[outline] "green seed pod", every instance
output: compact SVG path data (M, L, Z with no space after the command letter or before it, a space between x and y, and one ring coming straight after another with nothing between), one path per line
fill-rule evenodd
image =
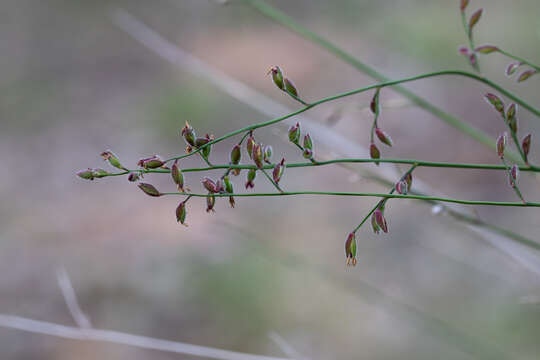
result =
M282 158L281 162L276 164L273 170L272 176L273 174L273 180L278 184L284 172L285 166L284 164L286 159Z
M202 153L203 157L207 159L208 159L211 151L211 145L209 145L204 148L203 147Z
M306 149L313 150L313 143L311 138L309 134L309 133L304 136L303 145L303 147Z
M482 54L488 54L499 51L499 48L495 46L491 45L483 45L476 48L475 51Z
M265 162L270 164L271 163L271 159L273 154L273 150L272 146L268 145L264 147L263 154L263 158Z
M234 193L233 185L232 184L228 176L224 176L223 180L225 187L225 192L229 193L230 194ZM233 208L235 207L235 200L233 196L230 196L229 199L230 206Z
M94 170L93 168L93 174L95 178L102 178L107 176L111 174L103 169L99 168L95 168Z
M286 78L285 77L284 82L286 92L293 96L298 97L298 93L296 88L290 79Z
M388 134L379 128L378 127L375 129L375 133L381 142L391 147L393 144L392 140Z
M260 144L256 144L253 148L253 160L256 166L260 169L263 167L263 154L262 145Z
M526 80L538 72L539 71L533 70L529 70L522 72L518 77L517 82L522 82Z
M142 191L148 195L153 197L157 197L161 196L161 194L153 185L145 183L139 183L138 186Z
M230 160L231 164L238 165L241 159L241 150L240 145L236 144L232 149L230 155Z
M355 233L353 232L349 234L345 243L346 265L351 266L355 266L357 263L356 256L357 246L356 242Z
M469 0L461 0L460 4L460 8L461 12L465 11L466 7L468 6Z
M206 198L207 202L207 207L206 212L215 212L214 208L215 204L215 196L211 195L213 196L209 196Z
M497 139L496 144L497 153L500 158L503 158L504 156L504 152L507 141L507 135L506 133L502 133Z
M377 209L374 213L375 220L377 224L383 232L388 233L388 229L386 220L381 209Z
M254 138L252 134L251 133L247 139L246 143L246 147L249 157L252 158L253 147L254 147L256 143Z
M202 182L203 186L211 193L215 193L219 192L219 189L217 185L214 181L207 177L204 177L201 182Z
M313 157L313 151L309 149L304 149L303 153L303 157L307 159L312 159Z
M186 201L182 201L178 206L176 209L176 214L177 222L180 222L182 225L187 226L186 222L185 224L186 212Z
M106 161L108 161L110 165L114 167L122 170L127 171L127 169L123 166L121 164L118 158L111 150L108 150L101 153L102 158Z
M380 109L379 104L379 100L380 88L377 88L372 99L370 103L370 108L373 114L377 114L378 113Z
M210 139L206 137L197 137L195 141L195 147L199 148L200 147L210 142Z
M274 66L269 70L268 74L271 74L273 82L280 90L284 90L284 81L282 72L279 66Z
M491 93L487 93L485 96L486 101L492 105L495 109L497 111L504 117L505 116L504 111L504 104L501 99L497 96Z
M531 141L532 134L527 134L522 140L522 149L525 156L526 161L528 164L528 155L530 151Z
M378 225L374 214L372 214L371 219L371 223L373 231L375 234L379 234L380 233L380 229L379 225Z
M172 166L171 170L171 174L173 181L177 186L178 190L182 192L185 192L183 186L184 188L184 179L183 174L181 170L178 166L178 160L176 160Z
M481 8L472 14L469 20L468 26L469 30L469 32L472 32L473 27L477 24L480 19L483 12L483 9Z
M379 159L380 157L380 152L379 150L374 143L371 143L370 146L370 157L373 159ZM379 162L375 162L376 165L379 165Z
M83 179L88 180L93 180L95 176L94 173L94 171L90 168L86 169L88 170L82 170L77 172L76 175Z
M184 139L189 146L195 146L196 133L195 132L186 120L186 122L185 127L182 129L181 134L184 138Z
M163 167L165 163L163 159L157 155L148 158L140 159L137 164L139 166L145 169L155 169L161 167Z
M301 134L300 129L300 124L297 122L295 125L291 126L288 132L289 139L292 143L297 144L298 144L300 137Z
M254 181L256 177L256 170L254 169L250 169L247 176L247 181L245 185L246 189L253 188L254 188Z

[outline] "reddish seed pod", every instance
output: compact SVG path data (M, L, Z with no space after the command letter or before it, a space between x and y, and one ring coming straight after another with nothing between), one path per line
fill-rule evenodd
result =
M507 136L506 132L502 134L497 138L496 145L497 153L500 158L503 158L504 156L504 151L506 146L507 140Z
M391 137L385 132L379 128L378 127L375 129L375 133L381 142L391 147L393 144Z
M404 179L407 185L407 189L410 190L412 186L412 184L413 178L411 173L410 172L408 173L407 174Z
M375 214L372 214L371 219L371 221L372 229L375 234L379 234L380 232L380 228L376 221Z
M458 50L459 54L463 55L468 57L470 55L470 51L468 47L462 45L458 47Z
M387 223L382 211L380 209L376 209L374 213L375 220L377 224L382 231L386 233L388 233L388 230Z
M511 177L511 185L514 186L517 182L519 175L519 167L515 164L514 164L511 169L510 173Z
M273 180L278 184L284 172L285 166L284 164L286 159L282 158L281 162L276 164L273 170L272 176L273 174Z
M406 195L408 191L407 181L402 180L398 182L397 183L395 186L396 191L400 194Z
M517 133L518 129L518 123L516 115L517 109L517 105L513 103L507 108L506 119L507 121L509 126L513 133Z
M460 11L463 12L464 12L469 3L469 0L461 0L460 5Z
M207 202L207 207L206 212L215 212L214 208L215 204L215 196L211 195L213 196L209 196L206 198Z
M351 266L355 266L357 263L356 255L357 249L355 234L356 233L352 232L348 235L345 244L346 265Z
M469 56L469 61L471 65L471 66L476 67L477 65L477 57L475 53L471 53Z
M379 150L374 143L371 143L370 146L370 157L373 159L379 159L380 157L380 152ZM380 162L375 162L376 165L380 164L378 163Z
M138 179L139 181L140 175L141 174L137 173L131 172L133 173L130 173L128 177L128 181L133 182L137 181Z
M253 160L256 166L260 169L263 167L263 154L262 145L260 144L256 144L253 148Z
M153 185L146 183L139 183L138 186L144 193L148 195L153 197L157 197L161 196L161 194Z
M509 64L506 69L505 74L509 77L515 73L516 71L522 64L518 62L519 63L515 63L515 62Z
M180 222L182 225L187 226L186 222L185 224L186 212L186 201L182 201L178 206L176 209L176 214L177 222Z
M196 136L195 132L186 120L186 123L184 127L181 131L181 135L189 146L195 146L195 142Z
M219 192L219 188L217 184L214 181L207 177L204 177L201 182L202 182L203 186L211 193L215 193Z
M252 158L253 147L254 147L256 143L254 138L252 134L250 134L246 142L246 149L250 158Z
M313 151L309 149L304 149L303 153L303 157L306 159L312 159L313 157Z
M469 28L469 32L472 32L473 27L477 24L481 17L483 12L483 9L481 8L472 14L469 20L469 25L468 23Z
M300 124L297 122L295 125L291 126L288 132L289 139L292 143L297 144L298 144L300 137Z
M522 82L526 80L538 72L535 70L529 70L522 72L518 77L517 82Z
M179 191L184 192L184 179L183 174L179 167L178 166L178 159L177 161L176 159L171 168L171 175L174 183L176 184Z
M231 164L238 165L241 159L241 150L240 145L236 144L232 149L230 155L230 160Z
M313 142L309 134L309 133L304 136L303 145L303 147L306 149L313 150Z
M253 188L254 188L254 181L256 177L256 170L254 169L250 169L247 176L247 181L245 185L246 189Z
M370 108L373 114L377 114L379 111L380 110L379 105L379 100L380 88L377 88L375 93L370 103Z
M501 99L497 96L491 93L487 93L485 96L485 100L492 105L495 109L497 111L504 117L505 116L504 109L504 104Z
M530 151L531 141L532 136L531 134L527 134L522 140L522 144L521 144L527 163L528 161L528 155Z

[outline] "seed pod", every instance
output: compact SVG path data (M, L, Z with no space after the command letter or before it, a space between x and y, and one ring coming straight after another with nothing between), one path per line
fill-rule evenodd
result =
M468 26L469 28L469 35L472 31L473 27L477 24L480 19L483 12L483 9L481 8L472 14L469 20Z
M497 138L496 146L497 152L497 153L500 158L503 158L504 156L504 152L507 141L507 136L506 132L502 134Z
M176 209L176 214L177 222L180 222L182 225L187 226L186 222L185 224L186 212L186 201L182 201L178 206Z
M391 147L393 143L391 137L385 132L379 128L378 127L375 129L375 133L381 142Z
M412 178L412 174L410 171L405 177L405 179L404 179L407 184L407 189L410 190L412 186L413 176Z
M230 155L230 160L231 164L238 165L241 159L241 150L240 145L236 144L232 149Z
M200 147L210 142L210 139L206 137L199 137L195 139L195 147L199 148Z
M215 196L211 195L206 198L207 206L206 212L215 212L214 208L215 204Z
M396 191L400 194L405 195L407 194L408 190L407 182L403 180L402 180L398 182L397 183L395 186Z
M246 189L250 188L254 188L254 181L256 177L256 170L254 169L250 169L247 176L247 181L245 185Z
M505 73L509 77L515 73L516 71L522 64L518 62L518 63L513 62L515 63L510 63L507 67Z
M382 211L380 209L376 209L374 213L375 220L377 224L383 232L388 233L388 230L387 223Z
M505 116L504 111L504 104L501 99L497 96L491 93L487 93L485 96L485 100L492 105L495 109L497 111L504 117Z
M303 152L303 157L306 159L312 159L313 157L313 151L309 149L304 149Z
M88 170L82 170L77 172L76 175L83 179L88 180L93 180L95 176L93 170L90 168L86 169Z
M511 168L510 172L511 178L511 185L514 186L516 185L519 175L519 168L515 163Z
M291 80L287 78L285 78L284 81L285 91L291 95L298 97L298 93L296 88Z
M142 191L148 195L153 197L157 197L161 196L161 194L153 185L146 183L139 183L138 186Z
M513 133L517 133L518 128L517 123L516 110L517 112L517 105L513 103L507 108L506 118L507 122Z
M355 234L356 233L352 232L348 235L345 245L346 265L351 266L355 266L357 263L356 256L357 246L356 241Z
M522 149L525 156L526 161L528 164L528 155L530 151L531 141L532 134L527 134L522 140Z
M272 146L268 145L264 147L263 154L263 158L265 162L270 164L271 162L271 158L273 154L273 151Z
M313 143L311 138L309 134L309 133L304 136L303 145L303 147L306 149L313 150Z
M488 54L499 51L499 48L495 46L491 45L481 45L483 46L479 46L474 50L477 52L484 54Z
M476 69L478 65L477 64L477 57L475 53L471 53L469 56L469 61L472 67Z
M292 143L297 144L298 144L300 137L300 124L297 122L295 125L291 126L288 133L289 139Z
M380 157L380 152L379 150L374 143L371 143L370 146L370 157L373 159L379 159ZM379 162L375 162L376 165L379 165Z
M284 90L284 81L282 72L279 66L274 66L269 70L268 74L271 74L273 82L279 89Z
M116 168L126 171L128 171L125 167L120 164L118 157L110 150L108 150L101 153L101 157L106 161L108 161L110 165Z
M377 88L372 99L370 103L370 108L373 114L377 114L378 113L380 109L379 106L379 98L380 88Z
M204 177L201 182L202 182L203 186L211 193L215 193L219 192L219 188L217 184L214 181L207 177Z
M260 144L256 144L253 148L253 160L256 166L260 169L263 167L263 155L262 144L258 143Z
M137 164L138 166L143 168L146 169L153 169L158 168L164 166L165 163L163 159L157 155L148 158L140 159Z
M372 214L371 219L371 223L373 231L375 234L379 234L380 232L380 228L376 221L375 214Z
M141 174L133 172L131 173L130 173L128 177L128 181L133 182L137 181L138 179L139 181L140 175Z
M195 146L195 142L196 136L195 132L186 120L186 122L185 127L182 129L181 134L188 145L193 146Z
M470 51L468 47L462 45L458 47L458 50L459 54L463 55L468 57L470 55Z
M185 192L183 187L184 185L184 179L183 174L181 170L178 166L178 160L176 160L172 166L171 170L171 174L173 181L177 186L178 190L182 192Z
M461 0L460 5L460 11L463 12L464 12L467 6L468 6L469 0Z
M254 138L252 134L249 134L251 135L247 138L246 147L249 157L252 158L252 154L253 148L254 147L256 143Z
M276 164L273 170L272 176L273 174L273 180L278 184L284 172L285 166L284 164L286 159L282 158L281 162Z
M96 168L92 170L95 178L102 178L108 176L110 173L104 170L105 169L98 168Z
M233 185L232 184L228 176L224 176L223 180L225 187L225 192L230 194L234 193ZM230 206L233 208L235 207L235 200L233 196L230 196L229 199Z
M529 70L522 72L518 77L517 82L522 82L526 80L538 72L535 70Z
M202 156L206 159L208 159L211 151L211 145L209 145L205 147L202 150Z

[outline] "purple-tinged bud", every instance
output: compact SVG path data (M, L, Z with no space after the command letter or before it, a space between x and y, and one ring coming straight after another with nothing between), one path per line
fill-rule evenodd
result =
M377 88L373 97L370 103L370 108L373 114L377 114L379 111L380 110L379 105L379 98L380 88Z
M272 146L268 145L264 147L263 154L263 158L265 162L270 164L271 163L271 159L273 154L273 151Z
M171 175L174 182L177 186L178 190L182 192L185 192L184 187L184 179L183 174L181 170L178 166L178 160L176 160L172 166L171 169Z
M106 150L108 151L105 151L100 154L102 158L106 161L108 161L110 165L117 168L126 171L128 170L123 166L121 164L118 158L111 150Z
M345 245L346 265L351 266L355 266L357 263L356 255L357 249L355 234L356 233L352 232L348 235Z
M218 186L214 181L207 177L204 177L201 182L202 182L203 186L211 193L215 193L219 192L219 190Z
M256 177L256 170L254 169L250 169L247 176L247 181L245 185L246 189L253 188L254 188L254 181Z
M195 146L195 142L196 136L194 129L190 126L188 122L186 121L185 127L182 129L181 134L188 145L193 146Z
M221 180L218 180L216 183L216 187L217 193L224 193L225 191L224 186Z
M228 176L224 176L223 180L225 187L225 192L230 194L234 193L233 185L232 184ZM230 196L229 199L230 206L233 208L235 207L235 200L233 196Z
M137 164L138 166L143 168L146 169L153 169L161 167L163 167L165 163L163 159L157 155L148 158L140 159Z
M398 181L395 187L397 193L404 195L406 195L408 191L408 186L406 181L404 180Z
M309 149L304 149L303 152L303 157L307 159L312 159L313 157L313 151Z
M458 50L459 54L463 55L468 57L470 55L470 51L468 47L462 45L458 47Z
M504 104L501 99L497 96L491 93L487 93L485 96L485 100L492 105L495 109L497 111L504 117L505 117L504 108Z
M288 132L289 139L292 143L297 144L298 144L300 137L300 124L297 122L295 125L291 126Z
M497 138L496 147L498 156L501 158L505 157L504 156L504 152L507 141L507 136L506 132L502 134Z
M379 150L374 143L371 143L370 146L370 157L373 159L379 159L380 157L380 152ZM379 165L379 162L375 162L376 165Z
M110 173L103 169L99 168L95 168L94 170L93 168L93 174L95 178L102 178L107 176L111 174Z
M510 172L511 178L511 185L514 186L516 185L519 175L519 169L518 165L514 164L511 168Z
M176 209L176 214L177 222L180 222L182 225L187 226L186 222L185 224L186 212L186 201L182 201L178 206Z
M253 135L249 134L251 135L247 138L246 147L249 157L252 158L252 155L253 149L256 143L254 138Z
M464 12L469 3L469 0L461 0L460 5L460 11L463 12Z
M267 75L271 74L273 82L279 89L284 90L284 81L282 72L279 66L274 66L268 71Z
M298 93L296 88L291 80L287 78L285 78L284 81L285 91L291 95L298 97Z
M522 140L522 149L525 156L526 163L528 163L528 155L530 151L531 141L532 136L529 132Z
M236 144L232 149L230 155L230 160L231 164L238 165L241 159L241 150L240 145Z
M253 148L253 160L256 166L260 169L263 167L263 154L262 145L260 144L256 144Z
M380 228L376 221L375 214L372 214L371 219L371 221L372 229L375 234L379 234L380 232Z
M93 181L95 176L93 170L90 168L86 169L88 170L82 170L77 172L76 175L83 179Z
M393 143L391 137L385 132L379 128L377 127L375 130L375 132L380 141L385 144L391 147Z
M133 172L128 175L128 181L133 182L137 181L142 176L138 173Z
M471 53L469 56L469 61L471 65L471 66L476 67L477 65L477 57L475 53Z
M499 51L499 48L495 46L491 45L481 45L483 46L478 46L474 51L482 54L488 54Z
M407 185L407 189L410 190L412 186L413 177L411 172L410 172L408 173L407 173L404 179Z
M303 145L303 147L306 149L313 150L313 142L309 134L309 133L304 136Z
M507 121L509 126L513 133L517 133L518 127L516 114L517 110L517 105L513 103L507 108L506 119Z
M469 33L471 33L474 26L477 24L481 17L483 12L483 9L481 8L472 14L469 20L468 26L469 30Z
M210 142L210 139L207 137L199 137L195 139L195 147L199 148L200 147Z
M376 209L374 213L375 220L377 224L383 232L388 233L388 230L387 223L382 211L380 209Z
M143 192L150 196L157 197L161 196L161 194L153 185L146 183L139 183L138 186Z
M273 174L273 180L278 184L284 172L285 166L284 164L286 159L282 158L281 162L276 164L273 170L272 176Z
M207 206L206 212L215 212L214 208L215 204L215 196L211 195L206 198Z
M535 70L528 70L523 72L518 76L517 81L518 82L522 82L526 80L538 72Z
M509 77L515 73L518 68L523 64L519 62L513 62L508 65L506 69L505 74Z

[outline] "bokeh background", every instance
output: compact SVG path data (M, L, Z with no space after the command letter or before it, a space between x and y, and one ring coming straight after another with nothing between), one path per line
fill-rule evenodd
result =
M433 216L431 206L415 201L390 201L387 212L391 233L376 236L366 226L358 232L358 266L344 267L343 242L376 200L365 198L241 198L231 210L225 200L218 201L216 214L206 214L204 200L190 200L187 229L175 222L176 197L148 198L123 177L86 182L73 176L77 169L106 166L98 155L110 147L125 164L134 165L139 158L157 153L166 157L183 152L184 144L178 133L187 119L199 133L221 134L268 118L184 67L168 63L113 23L115 11L124 10L180 48L208 64L293 109L299 106L278 91L265 75L270 65L281 65L308 101L370 84L374 82L331 55L267 19L238 0L223 6L214 1L196 0L127 1L3 0L0 4L0 150L3 166L0 191L0 312L73 326L57 283L56 270L66 268L83 309L96 327L250 353L285 356L269 334L277 333L307 359L538 359L540 355L540 275L491 243L447 216ZM373 1L274 0L270 3L394 79L447 68L468 69L465 59L457 54L457 47L466 42L458 10L459 1L397 0ZM440 161L497 163L496 155L392 92L384 90L381 122L396 143L392 149L384 148L383 156ZM0 358L5 359L191 359L195 357L110 344L76 341L0 328ZM477 43L493 43L538 63L540 56L540 8L537 0L473 0L469 8L485 7L485 13L476 30ZM445 109L496 137L505 126L482 98L486 88L467 79L446 77L406 85ZM503 173L465 170L419 169L414 175L440 191L461 199L515 201ZM364 147L368 146L371 116L366 109L372 94L364 94L311 109L308 116ZM357 172L336 166L285 172L284 188L347 191L388 191ZM536 240L540 232L539 209L477 208L478 217ZM496 54L480 58L484 74L534 105L540 104L540 81L535 77L520 85L503 75L508 60ZM302 161L299 153L286 140L283 126L257 131L258 138L290 161ZM521 188L527 198L540 199L538 178L522 173ZM521 133L540 131L538 120L522 109L519 113ZM213 162L226 162L231 141L213 148ZM174 191L167 176L144 177L162 190ZM200 174L185 175L192 190L200 190ZM317 156L330 157L340 149L316 148ZM255 189L259 191L273 190L260 176ZM194 157L182 163L184 167L204 165ZM238 189L243 189L244 173L233 181ZM538 159L538 147L533 147L531 159Z

